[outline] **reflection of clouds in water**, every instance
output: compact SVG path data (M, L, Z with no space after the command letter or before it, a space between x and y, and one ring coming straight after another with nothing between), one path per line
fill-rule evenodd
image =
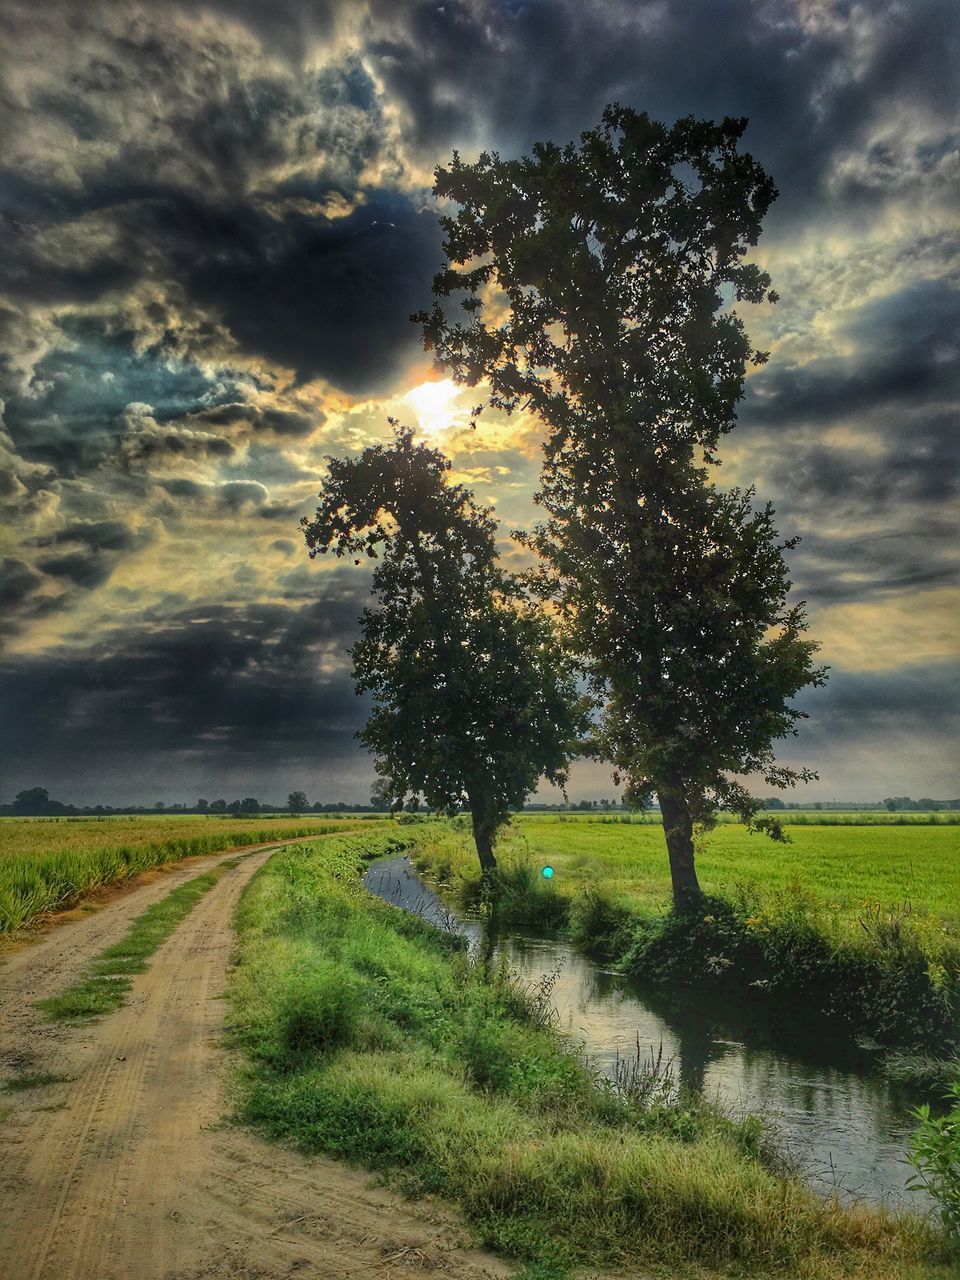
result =
M923 1099L891 1087L880 1078L825 1062L815 1062L761 1045L745 1043L725 1035L716 1017L657 997L660 1013L648 1006L624 976L601 968L566 943L516 934L497 943L495 957L505 954L510 967L524 983L534 985L556 973L551 995L560 1031L582 1046L594 1067L613 1077L618 1060L651 1050L655 1057L662 1044L664 1061L672 1059L677 1081L716 1100L732 1114L763 1113L772 1119L791 1155L799 1161L812 1185L851 1201L859 1199L922 1206L926 1199L905 1189L911 1170L905 1159L913 1124L907 1110ZM363 879L368 889L435 924L460 932L476 945L482 932L477 922L457 920L415 873L405 857L372 864ZM820 1042L810 1042L811 1056L827 1048Z

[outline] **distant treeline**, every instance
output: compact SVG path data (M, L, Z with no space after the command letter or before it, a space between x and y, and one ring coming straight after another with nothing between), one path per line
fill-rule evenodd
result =
M12 802L0 805L0 816L83 817L138 815L169 813L201 815L260 816L318 813L387 813L390 805L375 795L367 804L350 801L309 802L304 792L295 791L290 793L285 804L274 804L249 797L227 801L221 798L210 801L200 797L194 804L157 802L153 805L111 806L102 804L78 806L51 799L47 788L33 787L17 793ZM807 813L930 813L960 811L960 799L945 800L899 796L876 802L837 801L811 802L785 802L777 796L763 800L765 810ZM561 804L530 803L524 806L524 812L561 813L627 813L636 812L616 798Z
M0 805L0 816L81 817L139 815L169 813L201 815L262 816L312 813L364 813L385 812L389 809L385 803L365 804L342 801L310 804L301 793L293 793L286 804L274 804L249 797L227 801L221 798L210 801L200 797L194 804L156 802L153 806L137 805L125 806L95 805L77 806L51 799L46 788L34 787L17 793L12 802ZM302 800L302 803L290 804L290 799Z

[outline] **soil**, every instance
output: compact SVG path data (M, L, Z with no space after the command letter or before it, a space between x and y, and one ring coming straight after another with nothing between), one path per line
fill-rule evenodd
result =
M238 859L237 852L191 860L160 876L147 877L131 892L105 901L95 913L70 912L70 920L43 933L36 943L0 955L0 1078L45 1071L68 1077L65 1082L0 1094L0 1265L5 1280L488 1280L513 1274L501 1261L471 1248L466 1232L446 1210L431 1202L412 1203L371 1184L368 1175L325 1159L309 1159L262 1141L225 1120L229 1055L220 1044L225 1018L223 995L233 947L232 916L243 886L276 846L241 852L237 865L226 870L136 978L125 1007L89 1024L45 1022L33 1004L78 980L87 962L125 933L132 919L199 869Z

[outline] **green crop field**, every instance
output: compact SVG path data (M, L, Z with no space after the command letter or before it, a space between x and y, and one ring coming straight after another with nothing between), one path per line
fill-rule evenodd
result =
M764 816L775 817L784 825L849 826L960 825L960 810L912 811L860 810L776 810L764 811ZM566 822L661 826L661 817L657 810L632 811L606 810L601 808L587 811L527 811L522 814L523 821ZM720 811L716 821L721 825L740 825L735 814Z
M767 895L799 885L828 909L861 914L866 904L889 906L907 901L952 923L960 922L960 827L953 825L869 825L835 824L790 826L788 843L774 843L764 836L749 834L741 824L720 824L702 840L697 864L704 891L728 896L742 884ZM590 887L602 887L646 908L663 904L670 894L670 880L662 828L657 825L520 816L502 842L503 856L509 860L526 858L555 865L555 887L571 892Z
M39 915L69 907L94 890L132 877L151 867L188 857L239 847L348 829L352 823L337 818L296 818L286 815L274 820L156 815L85 819L0 818L0 935L12 933Z

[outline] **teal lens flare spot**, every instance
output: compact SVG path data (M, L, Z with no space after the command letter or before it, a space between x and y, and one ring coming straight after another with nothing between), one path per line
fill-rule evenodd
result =
M554 874L554 870L552 866L546 865L542 870L542 876L547 879L552 878Z

